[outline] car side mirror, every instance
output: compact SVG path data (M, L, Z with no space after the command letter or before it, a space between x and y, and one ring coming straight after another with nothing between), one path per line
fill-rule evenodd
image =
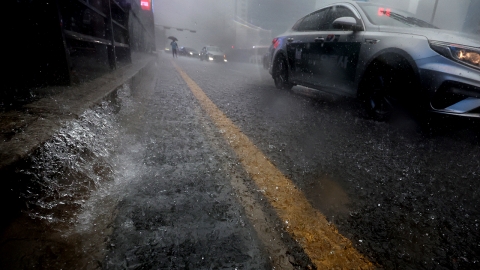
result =
M332 25L334 29L337 29L349 31L360 31L364 30L362 25L353 17L341 17L334 20Z

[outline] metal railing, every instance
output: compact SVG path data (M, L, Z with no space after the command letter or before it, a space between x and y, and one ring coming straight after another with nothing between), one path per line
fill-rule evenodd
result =
M13 100L29 89L50 85L69 85L75 82L96 77L104 73L117 68L118 64L131 62L132 51L149 52L155 50L154 27L153 14L152 10L142 10L140 6L140 0L55 0L51 1L39 0L18 0L8 2L5 8L11 16L6 26L7 45L6 49L11 55L6 64L9 68L5 75L7 79L6 86L0 92L0 102L6 96Z
M130 50L130 43L128 27L130 8L131 5L125 1L121 4L115 0L93 1L90 3L86 0L58 0L57 2L60 20L63 34L66 39L64 43L67 47L67 58L72 56L69 52L80 50L101 49L91 45L96 44L107 46L108 61L110 68L115 69L117 64L116 48L121 47ZM130 51L123 54L130 62Z

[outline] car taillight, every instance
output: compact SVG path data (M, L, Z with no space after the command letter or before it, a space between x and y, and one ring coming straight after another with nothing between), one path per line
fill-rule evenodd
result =
M273 47L276 49L279 45L279 40L280 42L279 38L274 38L272 41Z

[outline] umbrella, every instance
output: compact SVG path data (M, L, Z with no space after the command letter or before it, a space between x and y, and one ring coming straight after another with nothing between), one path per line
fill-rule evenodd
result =
M174 41L178 41L178 39L177 38L173 36L169 36L168 39L172 39Z

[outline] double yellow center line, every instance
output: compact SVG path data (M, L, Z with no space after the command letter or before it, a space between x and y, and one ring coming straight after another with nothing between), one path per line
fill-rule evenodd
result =
M325 216L312 207L302 192L297 188L293 182L282 174L249 139L206 95L202 90L176 63L172 61L174 66L200 103L202 107L221 131L226 140L236 153L242 165L273 207L284 224L286 230L301 246L318 269L372 269L376 267L353 247L351 241L340 234L336 228L326 220Z

